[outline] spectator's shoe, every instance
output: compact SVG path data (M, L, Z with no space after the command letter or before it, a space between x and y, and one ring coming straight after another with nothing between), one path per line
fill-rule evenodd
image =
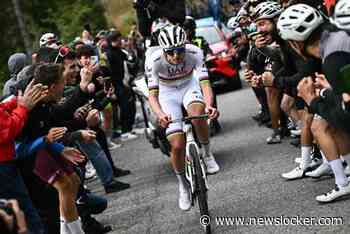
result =
M290 130L286 127L281 127L279 130L279 132L282 138L283 137L289 137L291 135Z
M271 136L266 139L267 144L276 144L281 143L281 136L279 131L274 130L274 131Z
M350 183L347 184L347 185L343 187L338 187L336 184L335 189L327 193L322 195L316 196L316 201L324 203L333 201L336 199L350 194Z
M138 138L138 136L134 134L130 133L132 132L126 132L128 133L121 134L121 141L125 141L124 142L126 141L133 140L137 138Z
M292 140L291 139L290 144L298 148L300 147L301 143L301 142L300 138L296 138Z
M312 158L311 162L309 167L311 168L315 168L321 165L323 161L322 159L316 158ZM302 161L301 157L298 157L294 159L295 163L300 164Z
M301 134L301 130L302 129L298 128L294 130L290 130L291 135L294 137L300 136Z
M179 197L178 201L179 207L180 209L186 211L190 210L191 206L191 197L188 186L185 187L187 188L183 188L181 185L179 188Z
M104 225L99 222L95 219L93 217L89 216L88 218L84 219L83 220L83 226L82 226L85 233L86 234L104 234L110 232L112 229L110 225Z
M132 132L131 133L133 134L140 135L144 134L145 130L145 128L133 128Z
M252 116L252 119L258 122L261 121L261 120L263 116L263 112L261 111L259 111L256 115Z
M94 167L93 166L90 161L86 164L85 179L88 180L93 179L96 175L96 171Z
M217 173L220 169L219 166L216 161L212 153L208 154L210 155L204 155L203 160L204 158L204 162L206 165L206 170L207 174L213 174Z
M319 167L318 166L315 170L311 171L305 173L306 176L314 178L319 178L323 176L331 176L333 173L331 168L328 163L323 162Z
M289 180L299 179L304 177L306 172L311 170L310 167L305 167L307 168L303 169L299 166L295 168L291 171L286 173L281 174L281 175L284 179Z
M113 140L108 140L108 148L111 152L113 150L121 147L121 144L117 144L112 141Z
M109 184L104 186L105 192L107 193L111 193L120 191L130 188L130 184L121 182L114 180Z
M129 175L131 173L130 170L126 170L116 167L113 168L113 173L114 177L119 177Z

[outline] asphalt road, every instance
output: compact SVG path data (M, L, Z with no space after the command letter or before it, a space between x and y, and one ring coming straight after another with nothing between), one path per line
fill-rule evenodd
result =
M316 201L314 196L327 192L334 187L333 177L320 180L306 179L291 181L284 181L279 175L295 167L294 158L300 154L298 150L289 144L290 139L285 139L282 144L274 145L266 145L265 140L270 133L269 129L258 126L250 117L257 111L257 105L251 89L243 89L238 91L227 93L219 96L219 104L221 112L222 133L212 139L213 151L221 168L219 173L209 177L209 204L213 233L350 233L350 228L348 214L350 206L350 200L342 200L335 203L319 205ZM132 170L132 174L119 179L131 184L131 188L114 194L107 195L109 202L108 208L102 215L96 216L101 222L113 224L113 233L192 233L204 233L199 222L200 217L197 206L186 212L181 211L177 204L177 180L173 173L168 159L157 150L152 149L143 135L139 139L126 143L120 148L113 151L114 159L118 166ZM215 219L222 216L235 217L243 217L244 224L218 226ZM99 194L104 194L101 184L96 180L87 185ZM343 222L339 225L321 225L332 223ZM340 221L336 219L331 220L332 217L341 217ZM269 219L265 225L263 219ZM284 216L283 221L285 225L280 224ZM270 225L269 220L275 223Z

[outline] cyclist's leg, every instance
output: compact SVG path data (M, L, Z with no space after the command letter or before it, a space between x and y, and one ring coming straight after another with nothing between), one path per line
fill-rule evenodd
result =
M210 149L209 133L209 129L208 124L206 120L193 120L192 122L198 137L198 139L201 144L204 157L207 167L207 172L210 174L215 173L219 171L219 167L215 160L215 159ZM199 86L197 83L193 83L193 84L186 92L183 98L183 103L189 115L192 116L200 115L205 113L205 105L201 91Z
M180 209L185 210L190 209L191 205L189 189L185 176L184 170L185 168L185 150L186 144L184 135L182 127L182 123L171 123L166 130L166 134L171 146L171 162L179 184L179 205ZM170 114L172 119L182 118L182 103L177 102L175 93L172 95L165 96L166 98L159 100L162 109L166 114Z

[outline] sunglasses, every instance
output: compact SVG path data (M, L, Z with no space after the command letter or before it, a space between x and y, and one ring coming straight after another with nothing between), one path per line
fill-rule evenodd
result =
M175 52L177 54L181 54L185 53L185 47L175 47L177 48L165 49L164 51L166 54L170 56L174 56Z
M57 63L59 57L63 58L69 54L70 50L70 48L65 46L61 46L63 47L60 47L58 54L55 59L54 63Z

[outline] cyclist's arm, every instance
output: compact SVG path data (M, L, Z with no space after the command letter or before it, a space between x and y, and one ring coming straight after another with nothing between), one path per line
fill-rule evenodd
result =
M210 83L208 72L207 68L204 61L204 56L202 51L198 51L197 61L196 65L195 70L196 75L200 83L201 88L203 93L205 103L207 107L212 107L213 105L213 92Z
M163 112L159 103L158 95L159 93L159 79L157 74L155 71L154 67L154 63L151 61L147 65L147 61L145 65L146 69L146 76L148 81L149 97L148 97L150 105L154 113L156 113L157 116L161 115Z

